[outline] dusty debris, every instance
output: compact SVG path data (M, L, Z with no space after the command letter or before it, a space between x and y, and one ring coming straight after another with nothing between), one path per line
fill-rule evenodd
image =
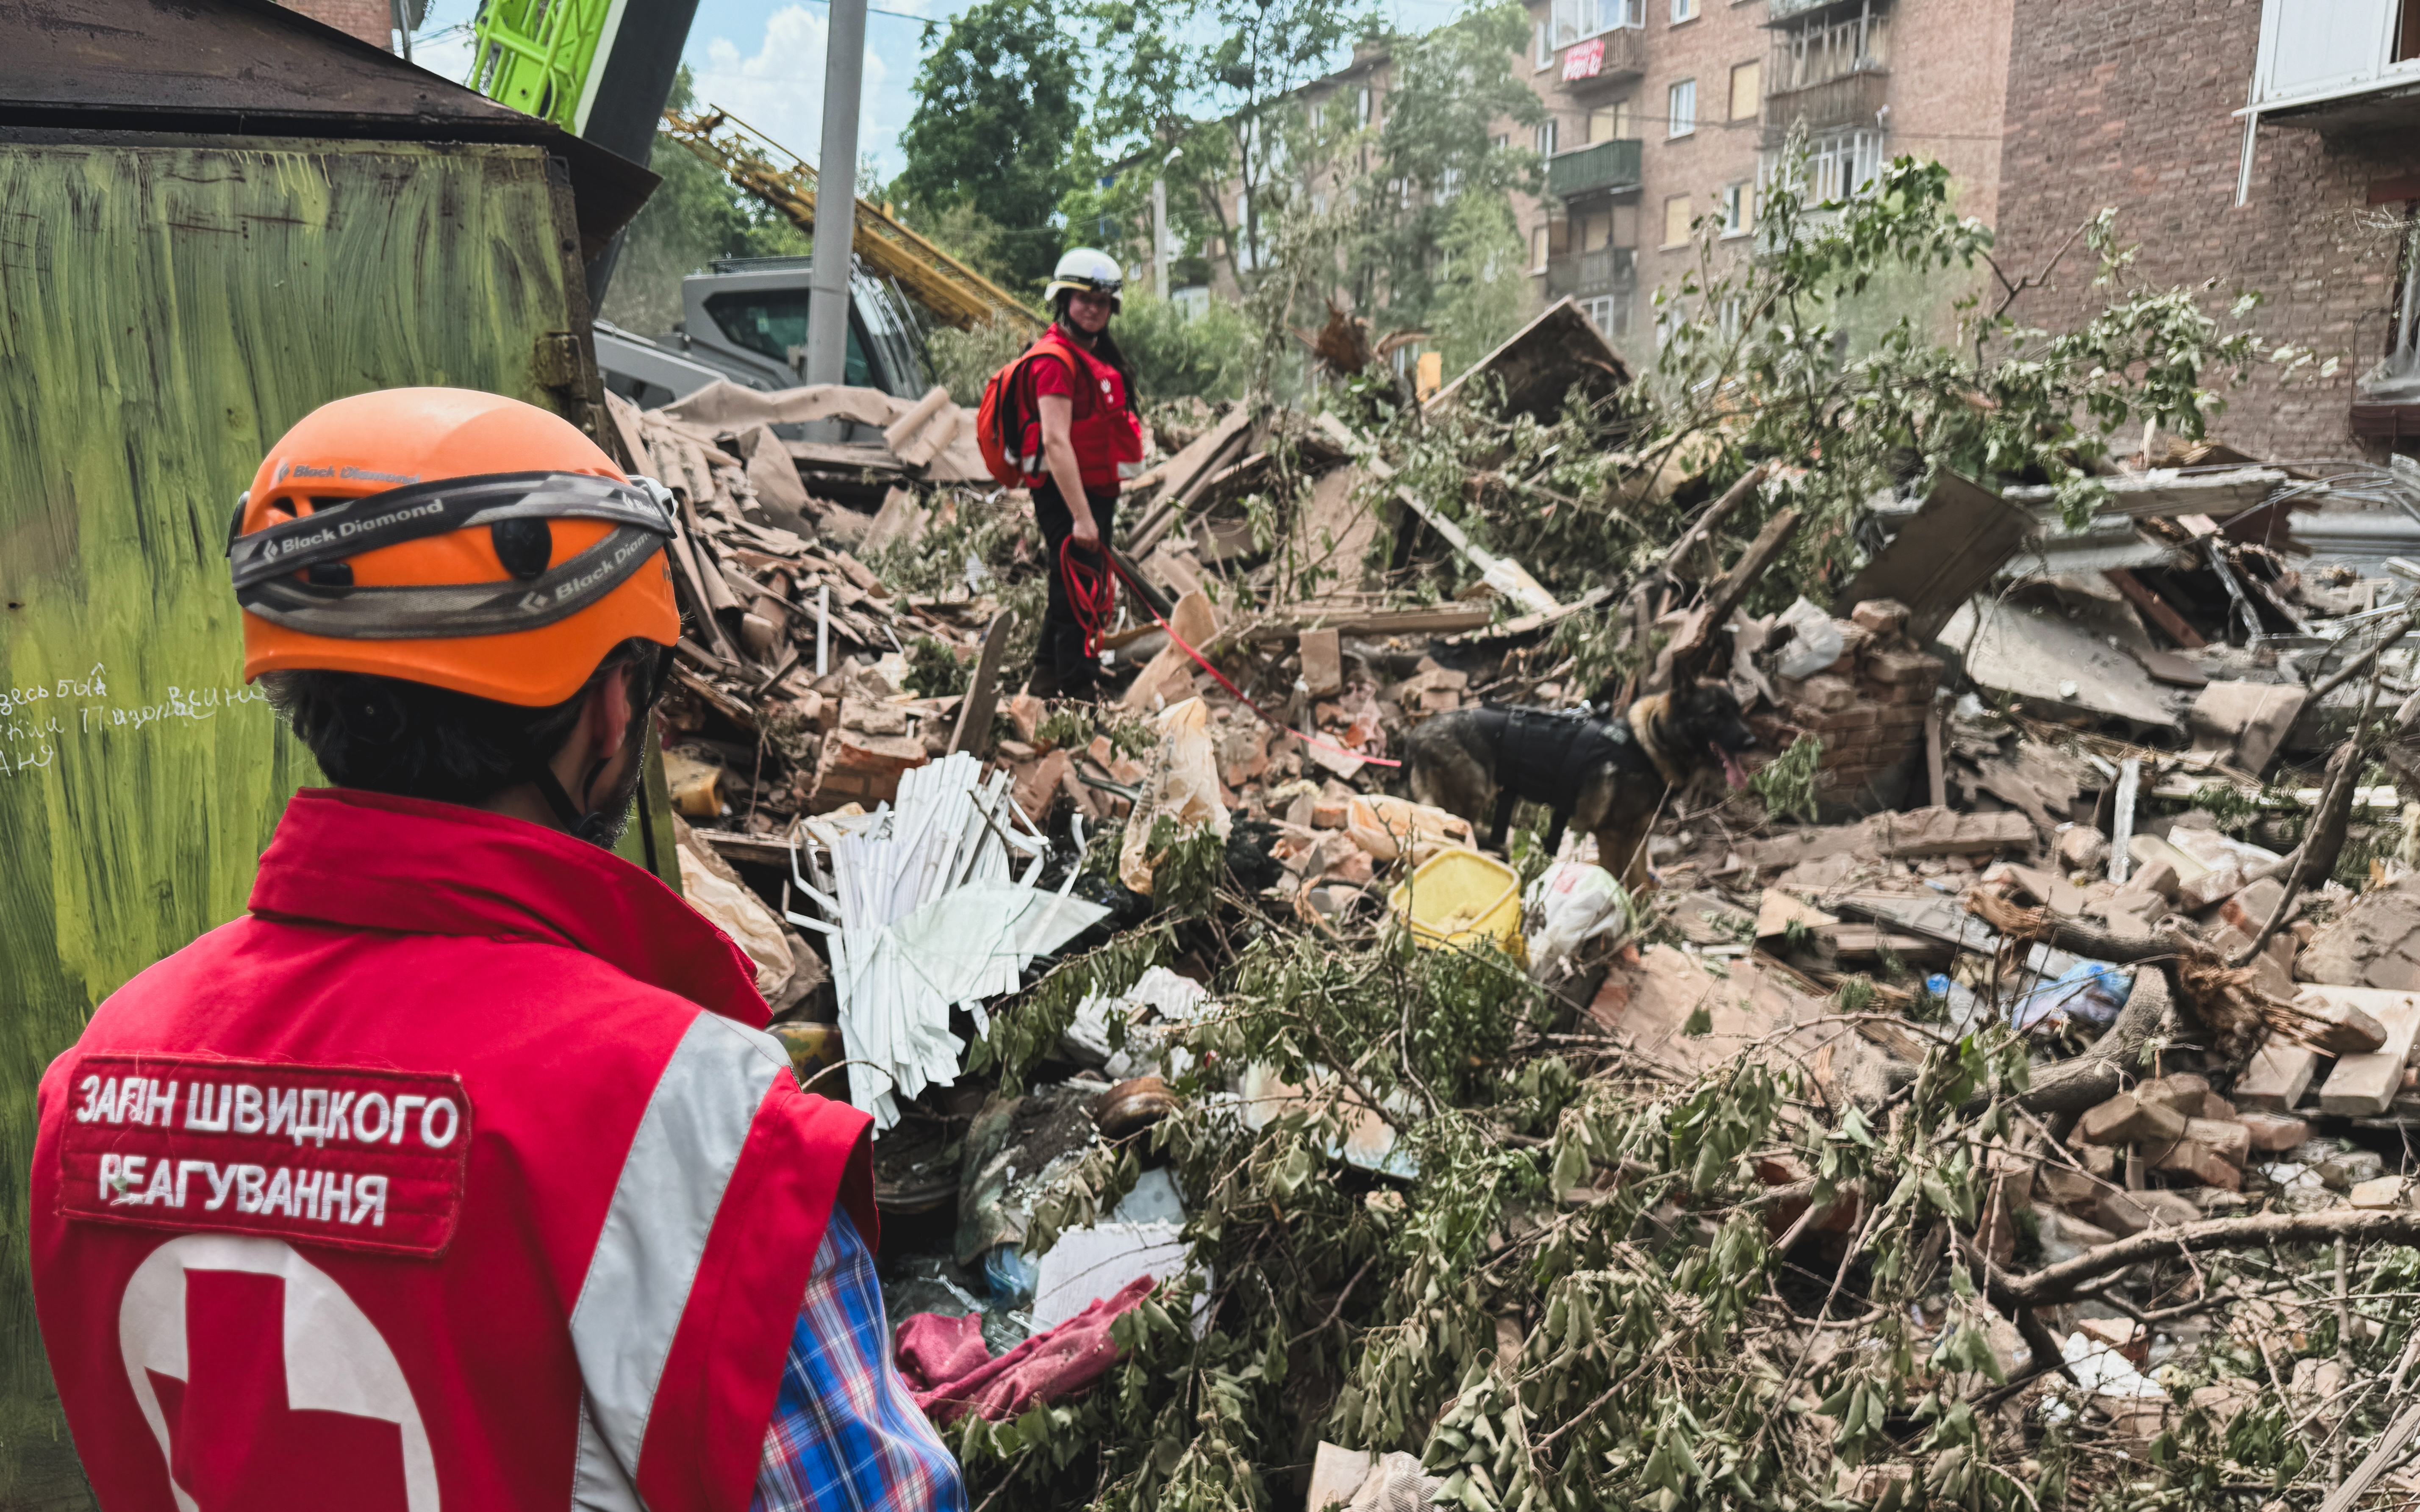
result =
M1524 461L1520 426L1563 424L1563 390L1604 399L1629 380L1618 357L1560 339L1565 307L1429 403L1426 423L1480 437L1459 495L1381 434L1326 415L1241 406L1188 417L1121 509L1131 570L1162 599L1122 591L1101 706L1057 705L1019 689L1043 567L1026 500L951 471L972 419L938 397L711 394L615 425L681 504L674 563L690 627L663 728L674 802L696 820L700 898L746 944L754 896L793 964L757 955L800 1071L879 1111L878 1197L902 1216L957 1211L955 1243L917 1259L917 1285L973 1311L915 1319L913 1379L947 1412L990 1421L1045 1400L1093 1415L1131 1389L1107 1316L1148 1355L1218 1337L1237 1302L1207 1273L1263 1275L1313 1200L1390 1234L1482 1182L1471 1157L1541 1162L1542 1205L1481 1226L1493 1254L1528 1256L1554 1222L1612 1223L1639 1253L1705 1254L1732 1222L1817 1283L1768 1316L1776 1339L1822 1335L1795 1389L1836 1428L1877 1307L1906 1319L1944 1391L2018 1437L2049 1421L2112 1456L2181 1431L2161 1372L2184 1367L2228 1412L2290 1386L2318 1406L2310 1354L2246 1378L2200 1343L2220 1311L2184 1254L2293 1254L2384 1273L2369 1245L2420 1241L2398 1141L2420 1116L2420 918L2394 792L2352 783L2420 725L2399 588L2295 564L2292 512L2317 482L2265 466L2102 474L2090 518L2071 530L2047 499L1954 478L1876 495L1848 534L1801 507L1796 458L1709 475L1709 455L1609 456L1601 493L1584 499ZM1625 892L1579 834L1547 856L1544 818L1521 811L1499 856L1461 818L1414 803L1398 761L1420 721L1483 704L1625 710L1642 690L1721 683L1761 738L1752 792L1673 779L1646 837L1649 886ZM1551 511L1652 506L1674 518L1668 561L1580 572L1513 550ZM1280 1337L1376 1338L1364 1251L1318 1275ZM1306 1489L1313 1506L1442 1491L1373 1451L1319 1445ZM1929 1461L1884 1429L1843 1489L1913 1486ZM1481 1356L1531 1369L1535 1319L1464 1319ZM845 444L784 437L809 412L858 426ZM1471 1387L1437 1418L1467 1437L1490 1397ZM1898 1291L1858 1266L1889 1227ZM1519 416L1494 430L1475 396L1498 380ZM1912 1178L1920 1216L1874 1204Z

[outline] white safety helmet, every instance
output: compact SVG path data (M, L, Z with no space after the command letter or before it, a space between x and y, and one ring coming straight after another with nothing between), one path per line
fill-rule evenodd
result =
M1082 291L1109 296L1113 313L1122 307L1123 270L1115 258L1103 251L1087 247L1076 247L1066 252L1055 266L1053 277L1045 291L1046 303L1056 304L1062 293Z

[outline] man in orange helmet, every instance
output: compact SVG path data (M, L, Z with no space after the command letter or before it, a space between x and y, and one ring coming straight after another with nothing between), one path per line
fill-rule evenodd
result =
M114 994L42 1081L32 1207L34 1283L46 1346L84 1463L107 1512L328 1507L424 1512L519 1508L963 1508L959 1473L892 1368L876 1280L865 1116L799 1090L740 950L656 879L609 853L641 774L644 723L680 626L665 559L668 500L553 414L484 393L415 388L327 404L277 442L239 506L228 544L247 663L335 786L298 793L263 857L248 910Z

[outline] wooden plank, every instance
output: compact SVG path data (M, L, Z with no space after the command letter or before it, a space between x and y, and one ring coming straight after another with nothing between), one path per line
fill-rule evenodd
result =
M2207 644L2206 640L2152 589L2142 583L2131 569L2112 568L2103 571L2102 576L2153 622L2182 649L2199 649Z
M1942 711L1937 703L1927 709L1925 728L1926 769L1930 805L1935 808L1946 808L1947 804L1945 764Z
M1454 606L1419 609L1367 610L1342 609L1331 611L1306 610L1289 618L1264 620L1243 632L1243 639L1255 643L1292 639L1306 629L1331 628L1346 634L1378 636L1426 633L1440 634L1472 629L1492 622L1494 610L1487 606Z
M1553 613L1562 607L1517 561L1497 557L1470 540L1460 525L1399 486L1394 496L1476 568L1490 586L1529 612Z
M1960 607L1979 589L2038 527L2031 514L1968 480L1945 471L1922 506L1909 518L1887 547L1854 576L1834 601L1831 612L1844 618L1856 604L1874 598L1892 598L1910 607L1908 632L1920 646L1931 640Z
M1013 610L1003 610L994 616L985 632L970 691L961 705L949 748L950 752L967 751L980 754L985 748L998 705L1000 667L1008 635L1013 631L1016 617Z
M1595 608L1613 596L1611 586L1600 584L1590 589L1578 598L1553 610L1526 614L1450 638L1452 644L1484 644L1512 639L1549 627L1575 614Z
M1794 535L1802 517L1795 509L1785 508L1772 517L1733 566L1707 593L1703 601L1692 613L1691 621L1673 640L1669 652L1673 687L1679 687L1693 675L1713 649L1714 638Z
M1697 575L1688 571L1688 558L1698 546L1707 540L1737 508L1754 495L1771 471L1772 463L1761 462L1753 466L1696 518L1668 553L1663 563L1668 576L1695 580Z

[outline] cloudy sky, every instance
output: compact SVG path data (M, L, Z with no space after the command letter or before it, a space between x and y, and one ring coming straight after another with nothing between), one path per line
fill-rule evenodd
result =
M700 0L684 55L694 74L698 99L724 109L813 163L818 157L828 7L822 0ZM923 18L947 19L970 0L876 0L868 18L860 154L872 157L886 178L904 167L897 141L915 106L910 89L923 51ZM470 26L478 0L430 0L414 53L414 62L457 81L466 76L471 55ZM1460 9L1459 0L1386 0L1385 8L1403 30L1422 30L1449 20Z
M828 6L787 0L701 0L684 55L694 75L698 98L729 111L774 141L814 162L819 144ZM910 89L922 54L923 16L945 17L963 8L967 0L880 0L868 18L860 151L876 159L886 177L904 166L896 143L915 105ZM414 51L414 62L457 81L467 73L471 54L469 24L477 8L476 0L431 0Z

